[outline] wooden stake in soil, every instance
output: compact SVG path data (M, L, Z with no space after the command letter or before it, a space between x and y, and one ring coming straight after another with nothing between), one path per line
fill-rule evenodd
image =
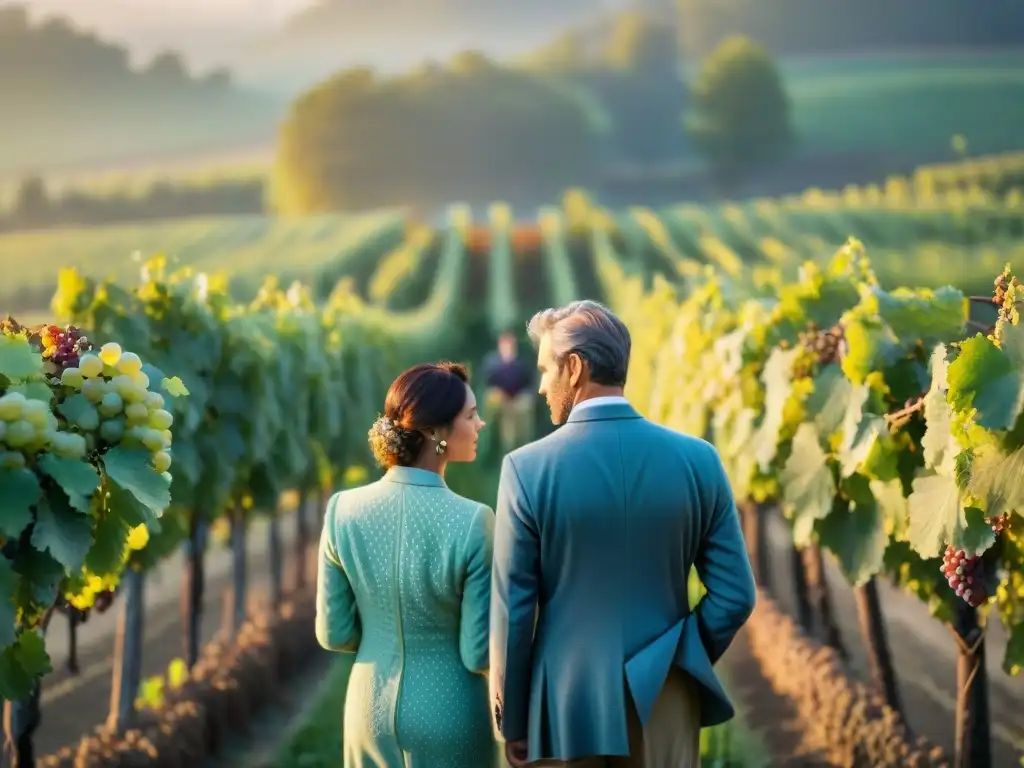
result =
M272 610L276 612L280 607L283 597L283 558L282 543L280 533L280 515L275 511L268 521L268 558L269 562L270 592L269 597Z
M190 529L185 551L187 565L182 585L182 624L184 628L184 653L187 666L191 670L198 660L201 647L201 631L205 585L204 554L205 556L207 524L198 513L192 512L190 518Z
M111 692L110 709L107 725L115 733L122 734L132 726L135 714L135 701L141 681L141 670L144 622L144 595L145 573L129 566L122 576L124 594L121 610L118 616L113 663L113 683Z
M299 499L298 505L295 513L296 519L296 533L294 547L295 555L293 565L293 578L292 582L293 590L298 591L305 587L306 581L307 552L309 539L309 507L312 500L303 493Z
M867 655L872 683L877 691L882 694L887 705L902 717L903 713L894 666L883 617L876 580L872 578L864 585L854 590L858 613L859 623Z
M797 608L797 619L800 626L809 638L814 636L814 630L813 610L810 597L808 577L806 571L802 551L794 545L791 548L791 564L794 583L794 590Z
M820 546L816 543L806 547L803 551L804 563L812 605L816 614L820 639L823 643L836 650L842 659L849 659L833 612L829 585L826 578L823 553Z
M987 672L985 664L985 630L979 621L978 610L961 601L955 619L954 634L958 647L957 672L957 693L954 765L958 768L992 768L991 733Z

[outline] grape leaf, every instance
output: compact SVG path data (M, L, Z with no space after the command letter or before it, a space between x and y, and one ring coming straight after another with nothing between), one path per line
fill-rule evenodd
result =
M1002 348L998 347L986 337L979 334L961 343L959 356L948 366L947 378L949 389L947 399L956 410L964 411L972 408L976 409L975 422L986 429L1003 430L1011 429L1024 408L1024 325L1005 325Z
M0 468L0 535L7 539L16 539L32 521L32 507L42 498L42 490L38 480L33 472L26 468L12 469Z
M15 385L9 388L7 392L18 392L28 399L38 400L50 404L53 399L53 392L45 381L32 380Z
M107 476L112 482L130 493L155 516L159 517L170 504L171 499L168 480L152 467L151 456L148 451L118 446L106 452L101 459Z
M31 540L32 546L41 551L46 550L71 573L79 571L92 544L92 528L90 516L74 509L65 495L60 490L47 495L38 506L36 519Z
M848 433L844 433L843 441L840 448L839 459L843 477L851 477L871 457L882 437L887 435L887 427L883 418L874 414L865 414L855 429Z
M964 327L968 319L969 303L961 291L947 286L933 291L928 289L914 290L900 287L890 292L874 289L872 294L877 303L877 313L893 331L897 338L914 340L921 339L925 345L962 338Z
M51 660L46 652L44 639L35 631L26 629L19 634L15 643L5 648L0 656L0 696L9 701L18 701L27 698L40 678L52 671Z
M885 480L872 480L870 484L871 491L875 498L876 502L886 521L886 528L894 540L901 541L906 539L909 520L909 508L907 499L904 495L902 483L899 479Z
M112 514L101 514L96 521L93 544L85 558L85 565L90 571L99 576L114 575L120 571L128 535L129 529L122 519Z
M939 556L947 544L963 549L969 555L979 554L992 545L994 538L992 530L984 521L982 512L974 508L965 508L955 479L949 476L934 474L922 474L913 481L913 491L908 500L910 518L909 523L908 538L912 548L924 558L934 558Z
M1012 627L1005 651L1002 667L1005 672L1012 676L1018 675L1024 666L1024 623L1018 623Z
M846 350L841 362L842 370L853 384L861 384L871 372L882 369L898 350L897 341L891 330L875 318L860 316L848 320L844 330Z
M777 453L780 431L784 421L784 407L793 390L792 371L795 360L800 353L798 349L784 350L775 348L766 362L761 377L765 387L764 417L752 441L754 455L762 471L767 472Z
M27 338L22 336L11 336L0 334L0 377L4 377L9 381L21 381L43 373L43 360L41 355L32 349Z
M30 547L21 547L17 552L14 563L15 570L21 575L16 603L20 605L33 604L47 608L52 604L57 595L58 586L65 575L64 567L47 552L43 552Z
M842 424L849 402L852 386L838 365L827 365L814 380L814 390L809 396L805 405L807 415L818 427L821 438L827 440Z
M844 482L843 489L852 497L849 506L840 503L817 527L821 543L835 554L846 577L854 587L861 586L882 569L888 540L885 516L875 501L868 479L860 475L854 475Z
M956 456L961 451L952 432L952 410L946 400L945 391L947 379L948 365L945 346L940 344L934 348L930 361L932 380L929 390L924 399L923 410L926 423L926 430L921 441L922 451L926 466L941 474L951 475L954 471Z
M16 638L16 609L14 598L19 586L19 576L14 569L12 564L6 557L0 557L0 648L5 648L13 643Z
M794 535L797 546L809 544L815 521L826 518L831 511L836 490L831 470L825 453L820 446L816 428L811 423L804 423L797 429L792 442L791 453L780 474L785 507L794 521Z
M982 503L989 516L996 517L1005 513L1016 512L1024 516L1024 448L1019 448L1006 455L994 445L988 444L980 446L974 451L967 488L967 492Z
M176 376L171 378L166 378L162 380L161 385L165 391L173 397L185 396L189 395L189 391L179 377Z
M95 410L95 408L84 395L79 393L69 397L57 406L58 412L69 422L76 423L85 415Z
M90 464L84 461L61 458L51 454L45 454L40 458L38 463L40 470L54 480L66 494L72 507L84 513L90 510L92 496L100 486L100 476L96 469Z

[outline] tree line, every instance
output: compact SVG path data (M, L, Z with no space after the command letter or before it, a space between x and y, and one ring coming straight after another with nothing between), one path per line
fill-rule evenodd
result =
M789 105L776 64L763 49L743 37L726 40L707 60L689 87L679 79L677 39L668 27L638 16L626 15L604 51L595 58L539 56L514 65L500 65L473 51L460 54L445 66L431 64L399 77L385 78L366 68L349 69L325 81L296 100L280 129L271 194L273 209L288 215L397 204L432 207L456 200L530 199L551 200L567 187L598 185L606 168L617 163L654 164L678 157L687 139L711 162L726 192L753 170L778 159L793 141Z

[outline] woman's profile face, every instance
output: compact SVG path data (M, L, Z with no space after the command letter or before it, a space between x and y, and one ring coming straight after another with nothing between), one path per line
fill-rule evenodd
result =
M475 396L471 388L467 385L466 401L462 409L453 421L444 438L446 442L446 448L445 457L451 462L471 462L475 460L477 453L478 433L486 425L479 415Z

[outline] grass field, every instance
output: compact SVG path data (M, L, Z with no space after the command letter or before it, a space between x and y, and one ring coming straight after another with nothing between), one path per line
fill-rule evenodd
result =
M930 56L883 56L867 58L808 59L782 63L783 74L793 107L793 116L803 151L827 153L869 151L913 154L949 151L952 135L963 134L972 153L1002 152L1022 147L1021 126L1024 122L1024 51L1012 53Z

